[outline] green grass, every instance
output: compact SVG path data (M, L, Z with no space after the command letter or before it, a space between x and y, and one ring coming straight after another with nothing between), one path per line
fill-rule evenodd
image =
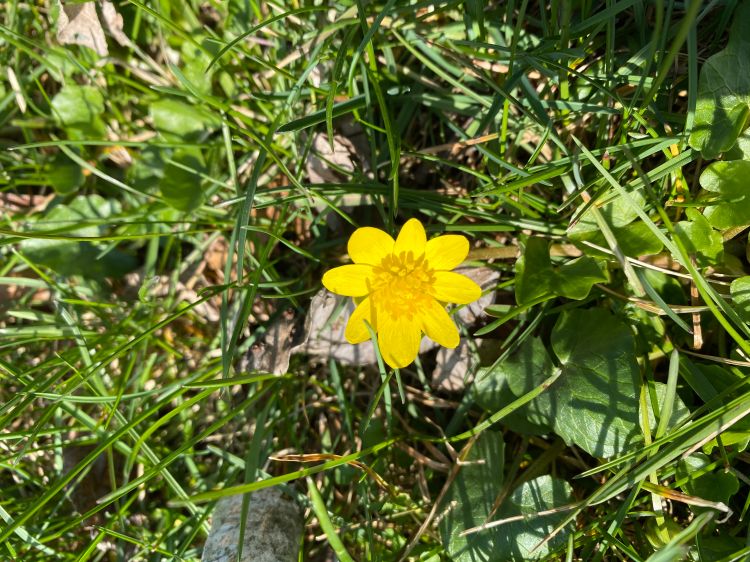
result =
M107 32L108 56L57 41L57 5L7 0L0 22L0 560L199 560L216 498L279 484L307 514L300 560L323 560L333 550L341 560L460 560L459 533L493 519L517 519L470 536L477 553L490 543L494 560L517 559L547 538L534 555L563 560L742 560L749 556L745 515L750 502L746 465L750 315L742 280L750 271L746 250L750 211L729 227L710 213L745 212L743 192L706 186L705 159L690 134L699 118L700 68L726 46L736 2L445 2L401 1L324 3L191 0L124 0L114 4L124 20L122 45ZM495 299L482 324L463 329L476 365L464 390L448 394L431 386L434 351L396 374L379 365L358 368L318 356L294 355L285 375L244 371L241 360L288 308L303 318L327 268L340 264L353 227L371 225L395 232L411 216L421 219L430 234L464 233L473 245L470 263L499 273ZM313 183L309 170L318 137L329 143L349 138L356 155L323 165L330 174ZM636 433L603 455L603 433L632 422ZM566 384L590 434L578 437L563 403ZM583 397L571 382L595 372L612 384ZM612 336L612 349L592 358L584 348ZM306 463L271 460L280 454L315 455ZM609 314L599 325L579 324L592 310ZM750 160L741 138L731 162ZM583 326L575 335L561 333L561 325ZM524 505L523 494L551 494ZM633 372L624 388L616 373Z

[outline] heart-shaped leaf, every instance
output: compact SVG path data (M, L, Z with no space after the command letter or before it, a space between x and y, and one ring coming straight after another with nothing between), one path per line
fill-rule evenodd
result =
M719 229L723 229L750 224L750 193L747 188L746 178L750 176L750 161L737 160L714 162L704 170L700 177L700 185L708 191L718 194L718 201L714 201L704 210L704 214L711 226Z
M486 431L479 437L469 453L464 465L451 485L444 500L446 507L450 508L446 516L441 520L440 529L444 545L456 562L479 560L488 560L487 556L493 552L496 533L486 533L464 537L459 536L461 532L484 522L491 511L494 502L503 485L504 445L501 433Z
M494 503L503 486L504 445L501 434L487 430L478 438L456 478L452 483L444 500L446 514L439 526L444 546L454 562L506 562L532 560L543 558L565 541L569 530L565 529L545 545L534 549L565 517L565 513L540 516L536 514L570 503L571 499L571 487L565 482L546 475L524 483L515 489L505 500L498 511L490 518L494 520L523 516L522 520L514 520L493 528L472 533L466 536L460 536L462 532L485 523L490 515Z
M587 297L593 284L607 281L607 277L597 261L591 257L583 256L558 266L552 264L549 253L549 244L546 240L536 237L532 237L527 240L523 254L516 263L516 299L519 305L529 304L540 299L560 296L576 300L581 300Z
M706 217L693 208L686 209L686 215L689 220L681 221L674 225L675 231L683 243L689 254L695 255L700 266L705 266L715 264L719 262L724 250L723 239L721 233L713 228Z
M562 370L560 377L544 392L516 412L526 416L527 420L538 427L549 426L568 443L577 445L593 456L608 457L619 454L639 438L639 385L634 336L626 324L603 309L567 311L560 316L551 334L552 348L560 366L556 366L541 340L534 338L527 340L516 353L478 379L476 392L481 395L480 403L491 404L494 394L506 392L513 397L520 397L541 384L556 368Z
M81 86L74 84L67 84L55 96L51 102L53 115L61 127L65 129L71 138L95 138L103 136L105 129L101 116L104 111L104 99L100 90L92 86Z
M716 158L720 153L730 150L744 127L750 110L750 2L746 1L736 8L727 48L708 58L701 70L698 85L698 95L694 122L689 141L690 146L701 151L704 158L711 159Z
M178 210L188 212L200 206L203 200L202 180L200 174L205 173L205 164L201 152L194 148L183 148L175 151L165 166L163 176L159 184L162 195L169 205Z

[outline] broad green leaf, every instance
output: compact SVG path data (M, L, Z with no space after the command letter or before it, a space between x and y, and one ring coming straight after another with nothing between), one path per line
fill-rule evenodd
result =
M546 240L536 237L532 237L527 240L523 254L516 263L516 300L519 305L524 305L543 298L551 298L558 296L579 300L586 298L595 283L607 281L607 277L595 259L585 256L570 261L560 266L552 265L549 254L549 244Z
M700 185L708 191L718 194L719 202L714 202L705 209L704 214L712 226L719 229L723 229L750 224L750 191L747 187L747 179L750 175L750 161L716 161L706 168L700 177Z
M643 275L647 281L666 303L676 305L683 305L687 304L687 300L681 284L674 276L665 274L664 272L647 269L643 269Z
M144 192L149 193L153 191L163 176L165 165L164 160L169 151L152 146L148 146L141 150L133 153L133 162L127 170L127 177L129 185Z
M712 227L706 217L693 208L687 208L686 215L689 220L677 222L674 226L675 232L685 246L689 254L695 255L699 266L705 267L719 262L724 250L723 239L721 233Z
M63 153L59 152L54 157L45 167L45 171L46 181L52 186L56 193L63 195L68 195L78 190L85 183L85 178L83 171L79 165L71 160Z
M491 369L487 368L478 373L473 388L476 401L483 409L493 413L501 409L509 403L540 385L553 372L554 366L541 339L532 336L524 342L519 349L504 361ZM534 434L542 434L550 432L554 423L554 418L548 402L544 400L543 395L523 406L505 418L504 423L516 431Z
M164 173L159 185L163 198L175 209L185 212L193 210L201 205L203 201L203 191L201 185L202 180L198 173L206 172L203 157L198 149L178 149L173 154L171 159L167 163L164 169ZM190 171L184 168L188 168L196 172Z
M743 319L744 320L750 322L750 276L745 276L734 280L731 284L730 291L735 308Z
M740 378L734 373L719 365L695 364L684 358L680 359L689 367L681 371L687 382L704 403L713 399L719 394L740 382ZM729 429L721 433L721 441L724 446L736 445L740 451L744 449L750 439L750 417L745 417L736 423ZM710 453L718 444L717 439L713 439L703 446L704 453ZM724 404L737 397L739 393L735 392L721 400Z
M605 282L609 279L600 266L598 261L588 256L583 256L572 260L558 267L553 267L553 271L554 275L552 281L557 284L551 288L554 294L575 300L581 300L587 298L592 286L596 283Z
M106 200L97 195L76 197L69 205L59 205L51 209L42 219L35 223L32 230L47 233L58 230L61 239L28 239L23 241L20 246L26 256L33 261L46 266L63 276L77 275L94 279L101 279L107 277L120 277L137 266L137 261L133 257L115 249L102 253L102 248L90 242L64 240L64 237L77 236L91 237L104 234L103 228L96 226L80 226L81 223L107 218L119 210L116 200Z
M502 488L502 472L491 468L494 462L502 462L502 447L491 450L487 448L488 443L502 442L500 434L492 434L490 439L484 439L485 433L478 439L467 461L481 464L466 464L452 485L444 501L448 509L447 515L440 523L441 536L447 551L455 562L518 562L545 558L553 550L565 542L569 531L568 527L541 547L535 548L565 517L565 513L538 516L538 513L566 505L572 501L572 488L565 482L547 475L541 476L520 485L507 497L491 521L522 516L522 520L510 522L462 537L459 533L485 523L495 500Z
M663 248L663 244L653 233L651 229L642 220L637 220L623 227L617 228L611 228L613 235L624 255L634 257L658 254ZM605 248L609 246L601 230L584 232L570 238L574 241L589 242ZM588 255L606 258L611 258L611 254L597 251L588 246L584 249Z
M552 347L563 368L563 374L549 390L539 398L549 401L555 421L555 431L569 443L574 443L596 457L609 457L624 452L639 434L638 425L638 365L635 358L635 342L630 327L603 309L575 310L563 313L554 327L551 337Z
M743 549L746 545L744 536L732 536L730 530L720 527L721 530L718 535L699 535L696 539L696 547L691 551L696 554L691 559L704 561L721 560L743 560L734 556L739 551Z
M680 460L677 466L676 477L680 479L688 478L688 482L680 487L685 493L694 496L710 501L728 503L730 499L739 490L739 480L735 474L721 470L695 476L696 473L711 463L711 459L702 453L696 453ZM690 506L694 512L699 513L708 509L704 507Z
M703 66L700 73L694 125L689 140L690 147L702 152L703 157L709 159L716 158L720 153L730 150L745 125L750 109L750 4L747 0L737 7L733 16L734 22L726 48L708 59Z
M183 42L181 49L181 53L184 64L182 71L185 77L197 91L203 94L209 94L211 91L212 79L214 71L214 67L208 68L212 58L204 51L194 44L189 42ZM212 43L204 41L204 46L212 45Z
M218 126L219 122L215 116L199 107L191 105L175 99L162 99L151 104L150 111L154 126L166 139L179 141L198 140L205 131Z
M557 368L563 369L561 375L550 388L516 412L539 433L549 426L568 443L577 445L593 456L609 457L623 452L639 438L639 387L634 336L627 325L603 309L565 311L558 320L551 334L552 347L561 367L556 366L540 338L529 338L514 354L491 370L478 375L475 391L478 403L489 410L496 411L499 402L505 399L504 405L541 384ZM678 406L676 415L682 416L685 408Z
M500 533L485 533L462 537L458 536L462 531L483 523L490 512L495 499L501 490L504 480L504 443L501 433L486 430L477 440L470 451L466 462L451 485L444 500L444 506L451 506L439 526L443 544L456 562L486 560L492 560L491 556L495 549L494 544Z
M542 238L532 237L527 240L522 254L516 262L516 275L515 292L516 300L519 305L531 302L543 297L551 298L554 296L552 279L553 273L549 255L549 244Z
M632 304L628 304L623 309L624 317L630 325L635 327L636 354L640 356L658 352L663 349L662 342L664 341L666 328L665 323L661 316L652 313Z
M521 521L516 521L497 528L500 536L495 545L498 557L491 560L503 560L522 561L543 559L553 550L565 542L569 529L565 529L550 541L536 550L536 548L562 521L566 516L565 512L557 514L537 516L539 512L549 510L569 504L573 501L571 486L566 482L548 475L544 475L524 483L515 489L503 504L494 519L501 519L521 515L526 518Z
M622 197L617 197L611 201L604 204L599 208L600 212L612 229L620 229L632 223L638 216L632 206ZM591 236L600 232L600 229L593 212L589 209L584 212L572 226L568 230L568 236L574 240L588 240L587 235ZM645 200L639 191L634 191L630 193L630 199L639 205L645 206Z
M100 90L92 86L81 86L69 83L58 92L52 100L52 112L59 125L66 130L71 138L101 137L105 131L105 126L101 116L104 111L104 99Z
M628 256L652 255L662 251L663 245L646 224L640 220L636 221L637 214L632 206L621 196L601 206L600 211L609 226L623 253ZM609 246L591 210L587 210L568 230L568 237L575 242L590 242L603 247ZM633 191L629 196L635 203L641 206L645 206L645 200L640 191ZM591 249L587 248L587 253L592 253Z
M739 136L736 142L730 150L724 154L724 160L746 160L750 161L750 128L746 128Z

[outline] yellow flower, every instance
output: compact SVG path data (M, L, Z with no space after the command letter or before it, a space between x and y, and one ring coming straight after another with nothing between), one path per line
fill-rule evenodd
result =
M402 368L412 363L418 353L423 333L444 347L455 348L459 342L458 329L444 308L446 303L467 304L481 297L481 289L474 281L463 275L450 271L464 261L469 251L469 242L462 235L443 235L427 241L425 231L419 220L411 218L402 228L396 240L382 230L370 227L359 228L352 235L348 243L348 253L354 264L340 266L326 272L322 280L324 286L333 293L353 297L358 304L346 327L345 337L352 344L364 342L371 337L364 321L369 323L378 334L378 342L384 361L393 368Z

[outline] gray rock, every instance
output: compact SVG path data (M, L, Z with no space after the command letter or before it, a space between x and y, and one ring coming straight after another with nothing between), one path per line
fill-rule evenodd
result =
M282 494L278 488L265 488L251 494L245 528L241 562L297 562L299 555L299 543L304 530L302 515L296 503ZM211 531L204 547L202 562L236 562L242 515L243 495L237 495L221 499L216 506L213 514Z

